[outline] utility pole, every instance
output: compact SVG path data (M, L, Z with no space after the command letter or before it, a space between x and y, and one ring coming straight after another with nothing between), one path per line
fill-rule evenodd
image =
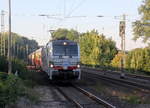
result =
M12 58L11 55L12 57L11 53L11 49L12 43L11 45L12 41L11 30L11 0L9 0L9 30L8 43L8 74L11 74L12 70L12 60L11 62Z
M124 70L125 66L125 36L126 22L126 16L124 13L123 16L121 17L123 17L122 21L120 21L119 31L119 35L121 38L121 52L123 55L121 58L121 62L120 60L121 64L121 74L120 78L124 78L125 76Z
M1 43L0 50L1 53L0 54L1 56L5 56L5 39L3 35L4 35L5 30L5 26L4 21L5 11L3 9L1 12L1 30L0 43Z

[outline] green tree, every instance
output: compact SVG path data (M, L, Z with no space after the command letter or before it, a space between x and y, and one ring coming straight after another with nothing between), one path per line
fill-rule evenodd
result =
M139 8L139 13L142 17L141 16L141 20L137 20L137 21L133 23L134 38L134 40L137 40L139 38L143 38L143 41L146 42L150 42L150 34L149 36L150 32L150 0L144 0L143 3Z
M92 32L88 32L81 35L80 39L80 43L81 57L81 61L83 64L94 65L94 66L97 65L107 66L110 65L111 60L112 60L117 52L117 50L115 46L115 42L110 39L106 39L104 35L99 35L97 31L95 30L90 31Z
M139 48L135 49L129 52L127 56L126 63L126 68L131 69L139 70L148 71L150 72L150 49L148 48Z
M20 35L16 33L12 33L12 46L11 48L12 52L12 56L16 57L14 58L25 59L23 60L27 59L27 55L37 49L38 49L38 43L34 40L29 40L28 38L21 36ZM8 33L6 32L7 33L3 33L2 37L3 37L4 40L5 38L5 46L6 46L5 50L6 54L5 56L7 55L8 49ZM3 45L1 44L0 44L1 47Z
M118 52L118 55L117 53L111 62L111 64L113 67L117 67L117 68L121 67L121 60L124 55L122 52ZM126 56L125 55L125 57L126 57Z
M77 42L79 39L79 33L76 31L72 29L71 30L65 29L59 28L61 29L59 29L52 33L52 38L55 39L67 39L72 40Z

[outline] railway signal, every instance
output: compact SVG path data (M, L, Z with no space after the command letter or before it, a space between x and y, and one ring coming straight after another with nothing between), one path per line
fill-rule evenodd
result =
M119 30L119 36L122 37L124 36L125 32L125 21L120 21Z
M121 58L120 63L121 73L120 78L124 78L125 76L124 70L125 66L125 37L126 23L126 16L124 13L123 16L121 16L123 19L120 21L119 26L119 35L121 38L121 51L123 55ZM100 16L96 16L99 17L106 17L102 15L98 15ZM115 16L115 19L119 17L117 16ZM119 18L120 19L120 15Z

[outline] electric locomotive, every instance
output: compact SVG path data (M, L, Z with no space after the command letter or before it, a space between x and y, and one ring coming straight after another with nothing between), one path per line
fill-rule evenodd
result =
M51 80L56 79L56 80L58 79L63 80L67 79L71 80L72 79L79 80L81 76L80 63L80 49L78 43L73 41L67 40L52 40L46 44L47 45L37 51L34 52L38 52L40 59L38 59L40 62L41 63L36 62L35 60L37 60L36 56L33 57L31 61L33 61L36 63L33 63L39 67L39 63L40 64L41 69L46 72ZM35 54L33 53L29 55L32 56L30 55Z

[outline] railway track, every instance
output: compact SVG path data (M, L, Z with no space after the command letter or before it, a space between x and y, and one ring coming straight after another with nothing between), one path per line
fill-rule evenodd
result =
M116 108L116 107L105 101L96 96L89 92L77 86L73 85L69 86L71 87L62 87L56 86L56 89L69 101L73 103L74 103L77 108Z
M143 83L150 83L150 76L147 76L134 74L125 73L124 71L125 77L125 78L129 80L133 80ZM121 73L121 71L114 71L110 70L104 71L97 68L81 67L83 68L81 69L86 69L90 70L104 74L105 71L105 74L110 75L114 75L118 77L120 77Z
M133 87L145 92L149 92L150 94L150 83L142 83L135 80L130 80L132 79L129 80L128 78L122 79L120 79L120 77L113 75L109 75L108 73L104 74L103 73L103 72L93 70L87 69L84 68L82 71L87 74L89 74L93 75L97 78L103 79L111 81L118 83L122 83Z
M100 80L106 81L106 82L114 84L120 86L129 88L137 90L144 93L148 93L149 95L150 91L150 90L144 89L135 85L129 84L125 82L122 82L117 80L111 79L113 78L104 77L93 74L86 72L88 73L84 72L86 73L83 73L83 75L81 75L89 79Z

